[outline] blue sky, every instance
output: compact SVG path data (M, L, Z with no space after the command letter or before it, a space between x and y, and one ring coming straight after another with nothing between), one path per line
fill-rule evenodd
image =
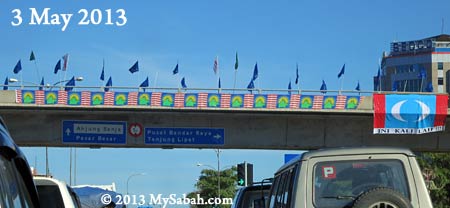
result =
M82 76L86 79L78 85L97 86L106 83L99 80L103 58L105 63L106 77L112 76L114 86L137 86L149 75L150 86L165 87L179 87L181 78L185 76L188 87L215 88L217 80L212 69L214 57L218 56L221 81L224 88L233 88L235 52L239 52L239 68L237 74L237 87L245 88L250 81L256 61L259 68L259 77L256 82L256 88L273 89L286 89L290 80L295 81L295 64L299 64L301 89L319 90L323 78L327 84L329 90L337 90L341 87L337 75L345 62L346 66L343 85L343 90L353 90L359 80L362 90L372 90L372 77L376 75L379 59L383 51L389 51L389 43L395 40L414 40L441 34L441 23L444 18L444 33L450 33L449 2L444 0L423 1L391 0L367 1L356 0L340 1L240 1L236 0L218 1L197 0L193 1L81 0L38 1L26 0L4 0L0 9L1 46L0 66L2 82L6 76L21 78L11 73L17 61L22 58L22 80L30 82L39 82L35 64L28 60L31 50L35 51L39 73L45 77L46 83L52 84L60 80L62 75L54 75L53 70L56 63L64 54L69 53L69 64L66 77ZM200 169L194 166L198 162L214 165L216 161L214 150L108 149L79 149L78 183L109 183L115 181L123 191L128 174L147 171L148 175L133 179L133 188L138 192L187 192L192 190ZM258 179L269 176L281 165L285 151L237 150L224 150L222 164L232 165L245 160L254 163ZM122 27L100 25L79 26L78 22L82 16L76 12L83 8L88 10L125 9L128 22ZM74 15L65 32L60 31L62 26L29 26L31 7L39 9L51 8L50 13L73 13ZM50 150L52 170L56 177L68 180L68 149L53 148ZM44 152L43 148L24 148L31 164L38 157L38 169L43 170ZM13 27L10 23L13 19L12 9L21 9L24 20L21 26ZM140 71L132 75L128 69L139 59ZM173 77L172 71L178 61L180 74ZM90 171L89 167L100 168L99 163L106 167L96 171Z

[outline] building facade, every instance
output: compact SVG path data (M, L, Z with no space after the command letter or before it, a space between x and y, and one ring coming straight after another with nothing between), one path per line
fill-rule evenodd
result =
M383 53L379 74L374 77L374 91L421 92L450 93L450 35L443 34L421 40L417 40L398 42L391 42L389 54Z

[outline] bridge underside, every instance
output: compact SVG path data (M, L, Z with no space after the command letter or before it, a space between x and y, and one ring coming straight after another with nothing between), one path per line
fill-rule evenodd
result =
M144 135L137 138L127 135L127 143L123 145L110 145L66 144L62 143L62 120L69 120L124 121L128 123L140 123L145 127L172 127L225 128L225 144L219 148L228 149L274 149L297 150L317 149L327 147L356 146L390 146L405 147L417 151L450 151L450 134L448 130L444 132L418 135L373 135L373 112L365 111L348 113L344 112L327 112L307 111L303 112L251 111L227 111L213 110L209 111L165 109L126 109L88 108L84 109L62 108L44 108L32 107L19 109L6 107L0 109L0 114L5 121L16 143L21 146L88 147L167 148L217 148L217 146L201 145L144 145Z

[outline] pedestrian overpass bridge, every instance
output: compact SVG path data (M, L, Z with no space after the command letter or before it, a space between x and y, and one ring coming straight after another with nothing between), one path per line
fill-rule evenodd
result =
M83 147L97 148L106 147L149 148L211 148L234 149L271 149L300 150L347 146L392 146L405 147L418 151L450 151L450 130L435 133L416 135L373 135L373 104L372 96L316 95L296 94L288 95L266 94L187 93L141 92L77 92L26 90L0 90L0 112L17 144L21 146ZM106 132L100 143L94 142L89 137L69 138L64 140L65 136L76 134L75 130L93 133L94 129L106 128L123 134L123 141L115 142L116 138L109 138ZM223 142L213 143L191 142L187 136L190 130L198 131L203 129L216 131L220 133L209 133L210 138L221 138ZM157 134L164 130L175 131L174 136L182 139L181 143L170 141L170 136L163 136L164 142L151 142L150 130ZM208 138L208 132L206 132L203 139ZM180 130L177 137L176 129ZM445 122L448 126L449 119ZM114 121L119 123L109 123Z

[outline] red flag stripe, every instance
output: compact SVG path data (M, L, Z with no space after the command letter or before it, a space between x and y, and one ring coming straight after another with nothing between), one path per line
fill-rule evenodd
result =
M156 93L152 93L151 100L151 105L154 106L161 106L161 99L162 93L158 92L154 92Z
M137 102L138 92L129 92L128 95L128 105L133 106L137 105Z
M290 98L290 108L293 109L297 109L299 108L300 100L300 95L298 94L292 94Z
M345 107L347 96L339 95L337 96L336 107L334 108L339 109L344 109Z
M114 105L114 95L115 93L110 91L109 92L105 92L104 97L104 105L106 105L110 106Z
M374 118L374 128L385 128L386 110L386 99L384 94L373 94L373 98Z
M221 97L221 108L230 108L230 103L231 95L229 94L222 94Z
M207 106L207 100L208 94L206 93L199 93L198 96L198 102L197 104L198 108L206 108Z
M446 95L436 95L436 112L434 126L441 126L445 127L446 120L448 108L448 96Z
M36 91L35 92L35 104L41 105L45 104L44 100L45 94L44 96L44 91L38 90Z
M81 92L81 105L84 106L90 106L91 104L91 92L86 91L82 91L84 92Z
M15 90L16 94L16 103L22 103L22 91L20 90Z
M274 94L269 94L267 97L267 108L270 109L274 109L276 108L278 95Z
M62 105L66 105L67 103L67 91L63 91L62 90L58 91L58 104Z
M253 94L245 94L244 97L244 108L253 108L254 96Z
M184 93L176 93L175 96L174 107L180 108L184 107Z
M323 96L314 96L313 109L322 109L323 100Z

